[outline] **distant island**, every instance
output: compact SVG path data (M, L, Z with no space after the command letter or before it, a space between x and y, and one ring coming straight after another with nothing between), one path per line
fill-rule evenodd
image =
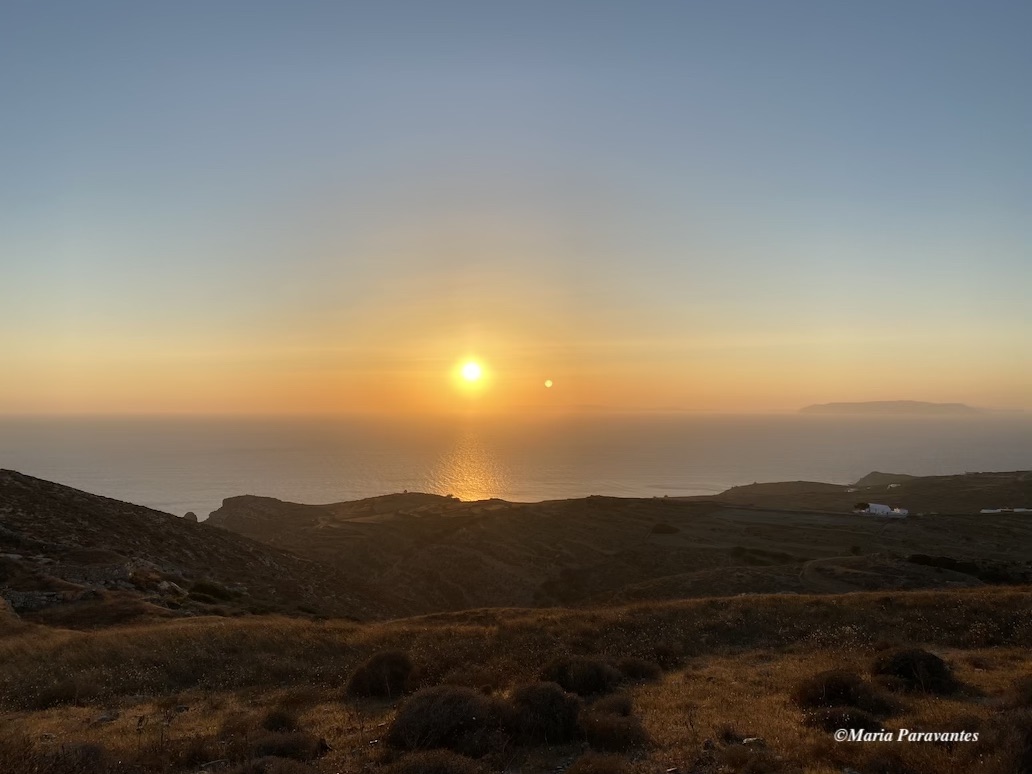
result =
M809 414L910 414L933 415L966 415L980 413L976 408L960 403L937 403L907 400L892 401L838 402L811 405L800 409L800 413Z

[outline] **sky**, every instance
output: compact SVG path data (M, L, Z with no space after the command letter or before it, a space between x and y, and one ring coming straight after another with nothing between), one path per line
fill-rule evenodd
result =
M0 5L0 413L322 413L492 411L785 411L825 401L914 399L1032 410L1032 5L1026 2L877 1L482 2L11 2ZM480 381L466 383L455 370L471 359L483 367Z

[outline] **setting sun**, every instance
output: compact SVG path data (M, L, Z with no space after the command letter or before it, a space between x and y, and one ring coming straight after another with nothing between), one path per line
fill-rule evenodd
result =
M466 363L462 368L462 375L465 380L472 382L478 381L482 375L482 370L480 365L472 361Z

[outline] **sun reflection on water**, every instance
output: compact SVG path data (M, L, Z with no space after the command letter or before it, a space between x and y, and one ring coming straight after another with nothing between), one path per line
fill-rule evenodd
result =
M501 497L508 487L508 477L498 458L485 444L474 428L466 427L461 430L452 448L442 458L431 474L432 489L442 494L451 494L464 501Z

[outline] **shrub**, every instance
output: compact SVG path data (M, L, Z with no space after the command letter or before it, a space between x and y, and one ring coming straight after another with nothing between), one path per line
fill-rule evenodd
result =
M295 731L299 730L299 721L297 715L289 710L281 707L270 710L262 719L261 726L264 730L275 732L282 732Z
M623 679L622 674L607 663L598 659L581 656L573 656L554 660L545 667L541 674L541 680L556 683L565 690L583 696L589 696L607 693L615 689Z
M406 653L399 651L383 651L375 654L357 668L350 678L346 690L350 696L367 697L394 698L402 695L407 689L414 670L412 662Z
M874 714L886 714L892 711L892 703L854 672L840 669L835 669L816 674L799 682L792 693L792 699L800 707L806 709L841 707L852 707Z
M892 650L878 654L873 661L871 670L874 675L887 677L900 681L907 690L929 693L951 693L957 689L958 685L949 666L939 657L925 650L914 648Z
M446 750L431 750L407 755L400 760L386 768L386 774L487 774L487 769L477 762L468 758Z
M311 760L325 753L328 749L324 741L310 734L299 732L267 732L256 737L251 744L252 752L256 757L272 756L297 760Z
M735 745L740 744L746 736L741 735L730 723L725 723L715 729L715 733L718 740L724 745Z
M626 752L644 747L649 743L649 739L639 719L632 716L627 717L595 712L587 712L582 714L580 723L582 732L590 745L596 749L612 752Z
M408 699L399 710L385 737L386 744L392 748L406 750L421 750L445 748L474 757L480 757L506 747L510 741L507 729L513 726L513 718L509 707L496 699L468 688L453 686L439 686L421 690Z
M598 713L627 717L633 713L633 702L629 694L622 692L601 698L592 704L591 711Z
M884 728L880 721L872 715L865 711L854 707L831 707L818 709L808 714L806 720L807 725L829 732L842 728L849 729L864 729L870 731L880 731Z
M577 759L567 770L567 774L629 774L631 768L627 760L614 755L607 755L589 752Z
M576 696L563 690L557 683L539 682L517 688L512 694L510 699L515 711L515 725L521 742L553 744L571 741L579 736L578 719L581 708L581 700Z
M627 657L617 661L615 667L627 678L633 680L651 681L660 679L662 675L662 669L658 664L642 659Z

